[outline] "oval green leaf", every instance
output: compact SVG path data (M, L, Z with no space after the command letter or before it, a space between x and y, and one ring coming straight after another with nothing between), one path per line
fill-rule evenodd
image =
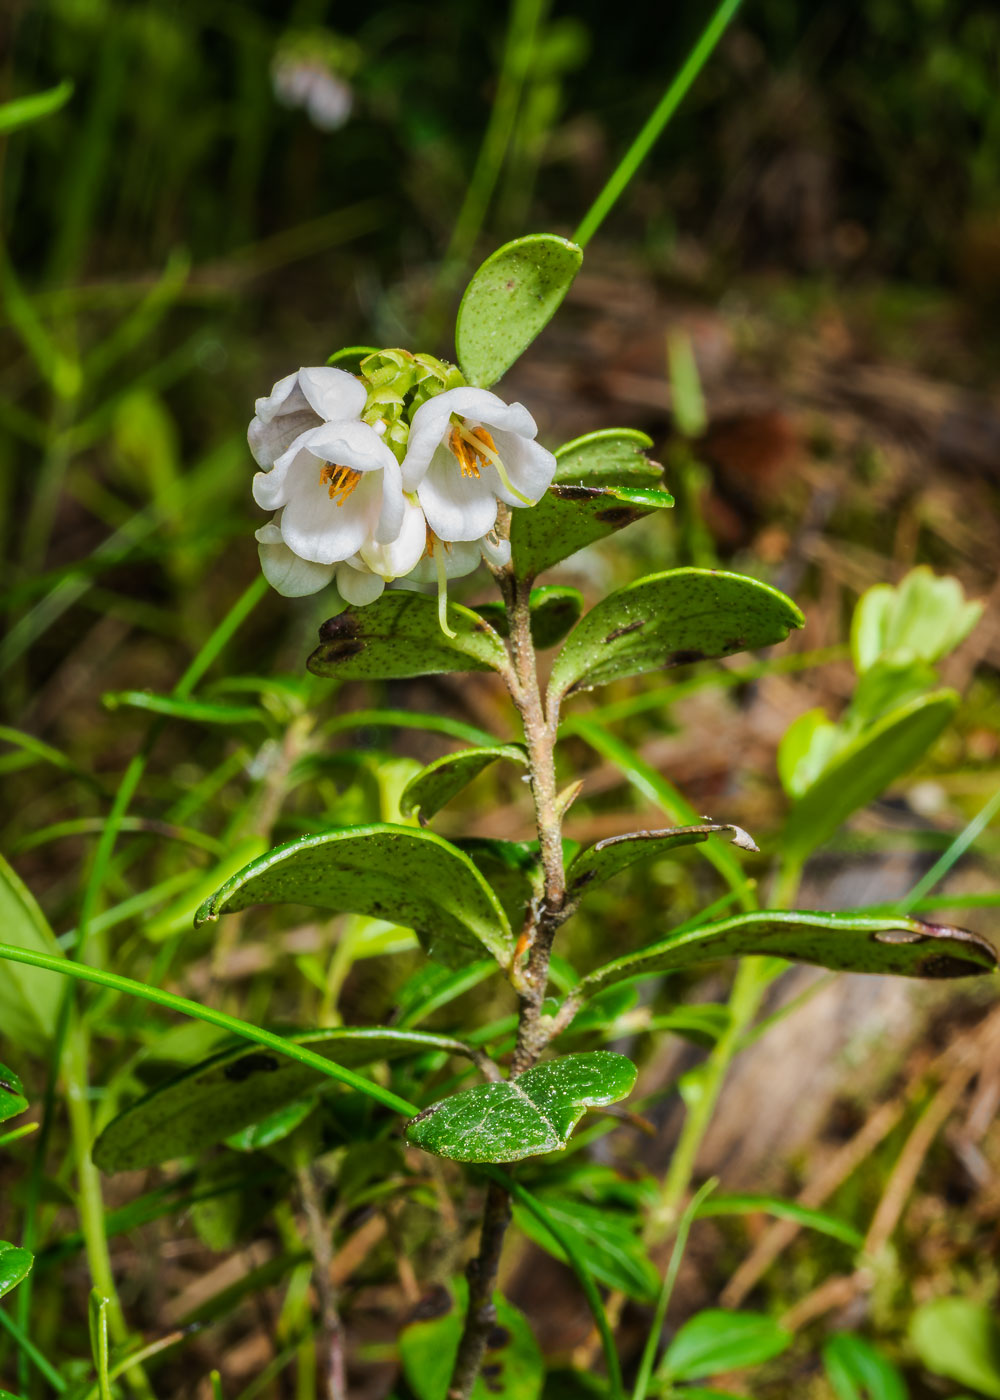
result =
M598 540L653 512L673 505L673 498L663 488L662 467L644 456L653 441L640 431L615 429L594 433L566 444L556 452L557 466L552 486L532 510L512 513L511 536L513 567L519 577L530 578Z
M23 1086L18 1076L4 1064L0 1063L0 1124L24 1112L30 1104L23 1091Z
M862 916L804 911L757 911L738 915L676 936L618 959L589 974L580 985L586 994L626 978L680 970L731 957L751 955L775 956L841 971L898 975L936 979L970 976L997 969L997 953L987 940L967 930L930 924L910 916Z
M565 1148L574 1127L588 1108L614 1103L629 1095L636 1079L636 1067L624 1056L608 1051L593 1051L563 1057L537 1065L514 1080L486 1084L459 1093L430 1106L408 1123L406 1133L408 1142L438 1156L464 1162L505 1163Z
M27 1276L33 1266L33 1256L28 1250L0 1240L0 1298L8 1293Z
M240 1045L215 1054L147 1093L117 1116L98 1137L93 1152L94 1162L107 1173L148 1167L198 1153L270 1118L287 1106L336 1084L319 1070L282 1057L263 1048ZM304 1031L287 1037L289 1043L304 1046L328 1060L350 1069L429 1050L459 1053L462 1047L450 1038L422 1032L374 1028L348 1028Z
M498 899L470 859L450 843L437 836L408 827L376 824L327 832L286 843L247 865L202 905L195 918L196 927L255 904L296 903L337 911L365 914L414 929L433 958L453 966L490 952L503 967L509 963L513 942L507 919Z
M587 890L603 883L638 861L658 856L673 848L705 841L712 835L729 834L733 844L743 850L756 853L758 849L750 836L740 828L730 824L705 823L701 825L632 832L602 840L580 852L571 862L567 871L567 897L571 900L578 898Z
M1000 1326L992 1309L985 1304L958 1297L942 1297L921 1305L913 1315L910 1327L910 1340L922 1363L929 1371L970 1387L983 1395L1000 1399Z
M417 810L421 825L425 825L435 814L490 765L499 760L503 759L523 765L527 764L527 754L522 745L496 745L470 749L443 757L427 765L408 782L400 797L399 808L404 818Z
M488 388L504 374L543 329L561 304L582 262L582 250L568 240L548 233L521 237L499 248L479 267L466 288L458 311L455 336L458 362L469 385Z
M555 661L549 688L550 704L566 695L652 670L725 656L781 642L805 620L796 605L782 593L753 579L726 572L694 568L683 568L645 577L613 593L595 606L574 628Z
M943 690L913 700L884 716L838 753L792 806L780 838L780 848L787 859L802 861L840 827L855 811L860 811L921 760L954 715L960 697L952 690Z
M832 1336L823 1347L822 1356L825 1372L838 1400L908 1400L908 1391L902 1375L880 1352L862 1337L849 1333L839 1333Z
M547 586L532 589L529 596L530 625L533 643L537 649L547 649L561 641L578 620L583 610L584 600L579 590L566 586ZM499 636L509 636L509 622L505 606L497 601L476 606L476 612L490 623Z
M780 1326L776 1319L764 1314L707 1309L690 1318L678 1331L667 1348L662 1361L662 1372L674 1381L700 1379L735 1369L759 1364L781 1354L792 1344L793 1334Z
M455 603L448 603L448 621L456 636L448 639L439 626L437 600L418 593L400 590L383 593L375 602L361 608L348 608L323 624L320 629L320 645L308 659L308 668L316 675L338 679L392 679L446 672L499 669L507 663L504 645L486 621L471 610Z

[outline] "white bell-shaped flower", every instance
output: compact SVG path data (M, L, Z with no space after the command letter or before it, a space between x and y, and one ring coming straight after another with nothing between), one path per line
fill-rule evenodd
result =
M357 420L325 423L301 433L268 471L257 473L253 482L253 497L262 508L281 512L277 524L284 544L303 561L321 565L339 564L371 544L390 544L398 538L404 522L405 503L401 487L400 468L393 453L373 428Z
M402 468L404 491L416 491L431 531L441 540L451 543L480 540L492 530L496 520L498 499L513 507L534 505L550 485L555 469L555 457L535 440L538 426L526 408L518 403L508 405L488 390L465 386L445 391L422 404L414 414Z
M248 441L255 460L265 470L269 469L302 433L325 422L337 422L359 419L366 402L366 391L360 380L350 373L334 367L321 366L301 369L276 382L269 396L257 399L254 417L248 429Z
M383 545L373 540L365 545L350 559L336 566L336 582L338 590L345 601L356 606L362 606L374 601L381 595L386 583L408 575L420 559L426 549L427 529L423 513L414 496L404 496L404 512L402 526L396 539Z

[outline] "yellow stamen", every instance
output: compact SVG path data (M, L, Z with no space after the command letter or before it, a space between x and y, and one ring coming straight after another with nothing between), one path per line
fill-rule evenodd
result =
M463 458L456 445L456 438L460 441L466 452L479 462L488 462L493 466L507 490L525 505L533 505L535 502L518 490L511 481L506 468L496 448L495 442L488 430L482 427L470 429L463 424L452 429L450 443L452 450L463 464L463 475L466 474ZM477 465L474 476L479 477L480 473Z
M453 426L450 433L449 444L451 450L459 462L462 476L480 478L479 460L483 460L482 454L477 451L475 446L469 443L465 437L461 428L457 426Z
M322 467L319 479L322 484L328 485L328 494L338 507L342 507L361 480L362 473L348 467L328 462Z

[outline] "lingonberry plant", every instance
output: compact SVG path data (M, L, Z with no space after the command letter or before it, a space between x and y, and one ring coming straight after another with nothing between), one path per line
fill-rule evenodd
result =
M572 1264L586 1293L605 1352L608 1394L623 1394L611 1323L594 1278L639 1299L655 1297L646 1250L672 1233L676 1240L634 1392L683 1393L683 1381L777 1354L788 1337L766 1318L705 1312L681 1331L658 1363L658 1341L681 1247L694 1212L727 1210L726 1198L701 1191L685 1209L696 1152L728 1063L771 981L790 958L833 969L939 978L972 975L995 967L993 948L973 934L900 913L875 916L759 908L728 848L757 849L742 829L703 818L656 830L627 831L581 849L562 837L563 818L582 788L572 774L556 775L559 739L575 734L620 759L605 728L572 714L574 697L625 677L780 644L803 620L794 602L763 582L726 571L684 567L641 577L584 609L578 591L537 583L547 570L578 550L673 504L644 436L627 428L599 431L550 452L538 443L531 413L491 389L557 309L582 259L578 246L548 234L515 241L490 257L471 281L458 314L456 365L402 349L350 348L282 380L258 403L248 438L259 467L253 495L274 517L257 532L264 575L281 594L327 590L337 605L307 663L314 675L341 680L396 680L443 672L492 671L502 680L521 724L518 743L489 739L436 759L409 778L398 797L399 820L330 826L266 852L239 869L198 910L199 926L259 905L300 904L412 929L442 976L417 990L418 1002L494 974L510 983L519 1008L511 1025L468 1027L461 1038L418 1030L405 1013L394 1024L278 1033L31 946L3 948L4 957L145 997L258 1043L252 1050L236 1042L123 1110L98 1136L92 1159L106 1173L202 1154L215 1144L270 1151L294 1173L309 1221L328 1350L328 1394L346 1395L342 1329L329 1275L330 1226L312 1162L326 1151L320 1090L339 1083L351 1142L378 1157L401 1131L410 1147L468 1167L471 1192L484 1191L478 1249L454 1292L464 1310L406 1328L399 1349L409 1386L421 1400L464 1400L475 1391L488 1348L489 1394L537 1395L541 1364L525 1320L496 1294L498 1266L513 1207L522 1227ZM876 589L861 602L853 637L859 691L840 727L813 713L790 730L781 753L782 776L793 800L774 902L789 904L804 859L831 830L914 761L951 715L956 697L936 689L932 664L964 635L977 615L951 583L917 570L898 590ZM645 1204L644 1248L633 1233L623 1264L571 1188L561 1197L558 1163L583 1115L626 1100L637 1078L634 1062L614 1050L571 1048L585 1033L612 1029L636 983L732 957L743 959L725 1024L689 1026L714 1041L670 1173ZM556 953L558 933L606 882L666 851L708 841L744 907L670 929L669 910L648 909L656 937L576 978ZM499 762L523 771L533 799L537 840L443 839L425 827L482 770ZM486 562L499 597L471 609L449 598L448 582ZM94 1331L97 1372L109 1376L109 1298L96 1295ZM30 1252L3 1245L0 1284L11 1287L31 1268ZM10 1118L27 1106L16 1073L3 1071L0 1108ZM409 1063L410 1102L375 1067ZM341 1189L349 1202L357 1159L340 1158ZM134 1373L144 1353L124 1352L117 1371ZM442 1067L466 1061L470 1069L442 1080ZM514 1166L534 1162L529 1188Z

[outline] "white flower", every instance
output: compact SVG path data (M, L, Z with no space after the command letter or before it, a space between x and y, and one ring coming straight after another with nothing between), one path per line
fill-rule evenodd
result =
M318 59L309 60L294 56L283 56L276 61L272 70L272 79L275 95L282 104L291 108L305 108L314 126L323 131L335 131L347 122L353 106L354 96L351 86Z
M485 558L495 566L502 567L510 561L511 547L509 541L499 539L491 532L477 540L448 542L441 539L427 527L425 551L419 561L405 576L405 581L420 584L440 583L441 575L445 578L457 578L466 576L474 571Z
M508 405L491 392L470 386L447 390L423 403L414 414L403 464L403 489L416 492L430 528L443 542L475 541L485 537L495 524L498 498L513 507L535 504L551 483L555 468L555 457L535 441L537 427L529 412L519 403Z
M329 567L347 561L364 549L396 543L403 528L407 505L402 493L399 463L374 428L356 420L324 423L299 434L268 471L257 473L252 484L255 501L265 509L280 512L258 535L265 574L279 591L295 594L315 591L332 576ZM275 528L290 552L309 565L328 566L325 578L315 569L303 570L291 565L283 554L274 552ZM407 540L413 540L412 526Z
M302 368L277 382L269 396L255 401L255 416L248 429L248 441L255 460L265 470L271 467L301 433L325 423L359 419L366 402L366 391L359 379L343 370L332 367Z

